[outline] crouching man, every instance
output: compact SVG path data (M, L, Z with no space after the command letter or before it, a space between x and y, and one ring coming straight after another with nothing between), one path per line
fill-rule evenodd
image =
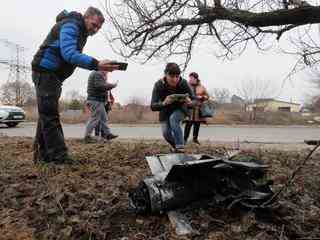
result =
M110 140L117 137L111 133L107 123L108 119L107 113L105 107L107 99L106 98L106 92L109 91L117 86L117 84L112 84L107 82L107 72L101 71L92 71L89 76L87 90L87 105L90 111L90 117L88 121L86 126L85 135L84 139L85 143L92 143L97 141L97 139L91 137L91 134L95 128L99 127L102 134L101 137L106 140Z
M179 153L184 153L184 141L183 132L181 126L182 122L188 113L188 107L191 107L194 103L195 97L186 80L180 76L181 72L179 66L175 63L167 63L164 73L166 75L155 83L152 94L151 107L152 111L159 111L159 120L161 124L163 136L167 142L171 145L173 151ZM184 98L183 96L187 96Z

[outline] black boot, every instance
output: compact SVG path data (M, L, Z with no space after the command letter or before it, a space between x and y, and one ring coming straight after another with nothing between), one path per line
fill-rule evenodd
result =
M193 142L199 145L200 145L200 141L199 143L198 138L200 127L200 122L196 122L195 124L194 122L193 137Z
M119 135L115 135L111 133L110 134L106 136L107 141L108 140L111 140L117 138L118 136Z
M188 121L187 121L185 125L184 134L184 140L185 144L187 143L190 133L190 132L192 126L192 122Z

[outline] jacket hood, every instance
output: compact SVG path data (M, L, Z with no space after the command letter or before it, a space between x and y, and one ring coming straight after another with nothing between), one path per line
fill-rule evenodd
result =
M56 21L57 23L67 19L73 19L80 23L81 27L86 35L88 35L85 25L84 19L82 14L78 12L75 11L69 12L66 10L64 10L58 14L56 18Z
M72 18L78 21L83 21L83 17L81 13L75 12L76 11L69 12L66 10L64 10L58 14L56 18L56 22L59 22L69 18Z

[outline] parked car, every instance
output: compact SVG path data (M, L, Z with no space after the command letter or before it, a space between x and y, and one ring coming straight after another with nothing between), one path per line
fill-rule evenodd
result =
M9 127L14 127L18 125L21 122L25 121L26 116L24 111L22 108L14 106L10 106L0 105L0 124L2 123L7 125Z

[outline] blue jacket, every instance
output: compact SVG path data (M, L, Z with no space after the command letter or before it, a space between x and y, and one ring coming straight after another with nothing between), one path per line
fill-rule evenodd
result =
M81 53L86 43L88 35L85 25L83 17L80 13L64 11L57 16L56 23L53 27L35 55L32 62L32 69L35 71L43 71L55 73L61 81L62 81L69 77L74 71L76 67L79 67L90 70L98 70L98 61L92 57Z

